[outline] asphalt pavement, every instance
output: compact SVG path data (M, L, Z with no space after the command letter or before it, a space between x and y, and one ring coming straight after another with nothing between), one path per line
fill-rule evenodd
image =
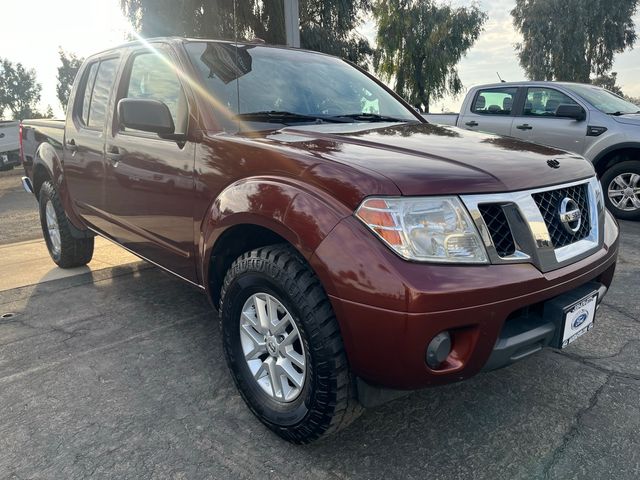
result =
M180 281L142 262L102 265L69 276L0 291L0 314L15 314L0 320L0 478L14 479L155 478L194 479L220 478L507 479L638 479L640 473L640 223L623 222L620 260L613 285L598 313L595 328L563 352L548 349L513 366L449 386L423 390L364 413L346 430L309 446L291 446L270 432L253 417L237 393L223 359L217 316L200 293ZM0 190L0 244L39 238L39 229L27 225L37 221L34 202L27 194ZM0 275L8 269L0 252Z

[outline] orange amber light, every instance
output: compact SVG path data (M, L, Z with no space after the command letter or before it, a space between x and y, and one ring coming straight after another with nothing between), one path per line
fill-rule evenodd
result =
M366 223L381 237L388 243L395 246L403 244L400 232L396 229L399 227L395 221L393 215L388 211L389 207L385 201L380 199L372 199L364 202L358 211L358 216Z

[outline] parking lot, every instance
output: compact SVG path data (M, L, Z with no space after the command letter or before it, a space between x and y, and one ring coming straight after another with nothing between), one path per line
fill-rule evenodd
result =
M18 171L0 173L0 275L7 286L0 293L0 315L14 313L0 320L0 478L80 479L85 478L271 478L562 479L639 479L640 473L640 223L623 222L620 257L614 283L598 314L595 329L562 352L548 349L509 368L480 375L466 382L418 392L366 412L347 430L309 446L291 446L269 431L253 417L238 394L224 362L217 319L203 295L156 268L128 257L115 247L106 247L97 263L63 278L56 274L42 243L15 244L40 238L35 201L20 189ZM45 252L29 271L37 281L10 284L22 265L7 260L24 246Z

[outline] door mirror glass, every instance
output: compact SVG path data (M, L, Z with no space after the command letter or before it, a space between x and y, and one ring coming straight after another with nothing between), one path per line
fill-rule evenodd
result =
M174 134L175 129L173 119L170 111L167 105L157 100L149 99L142 99L124 98L119 101L118 106L118 113L121 126L141 131L156 133L161 136Z
M558 117L571 118L580 121L585 120L586 114L583 108L578 105L562 104L557 107L555 114Z

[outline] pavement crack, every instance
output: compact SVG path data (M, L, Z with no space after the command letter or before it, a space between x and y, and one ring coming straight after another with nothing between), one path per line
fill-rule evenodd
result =
M588 405L577 412L575 416L575 420L570 428L563 437L561 443L557 448L553 450L551 457L544 467L543 472L543 478L547 479L550 478L550 472L552 468L558 461L565 452L568 445L577 434L581 426L583 420L597 404L598 398L604 389L609 383L614 374L610 372L603 383L596 390L589 399Z
M635 317L620 307L616 305L611 304L606 301L603 301L603 305L618 313L628 319L636 323L640 323L640 320Z

